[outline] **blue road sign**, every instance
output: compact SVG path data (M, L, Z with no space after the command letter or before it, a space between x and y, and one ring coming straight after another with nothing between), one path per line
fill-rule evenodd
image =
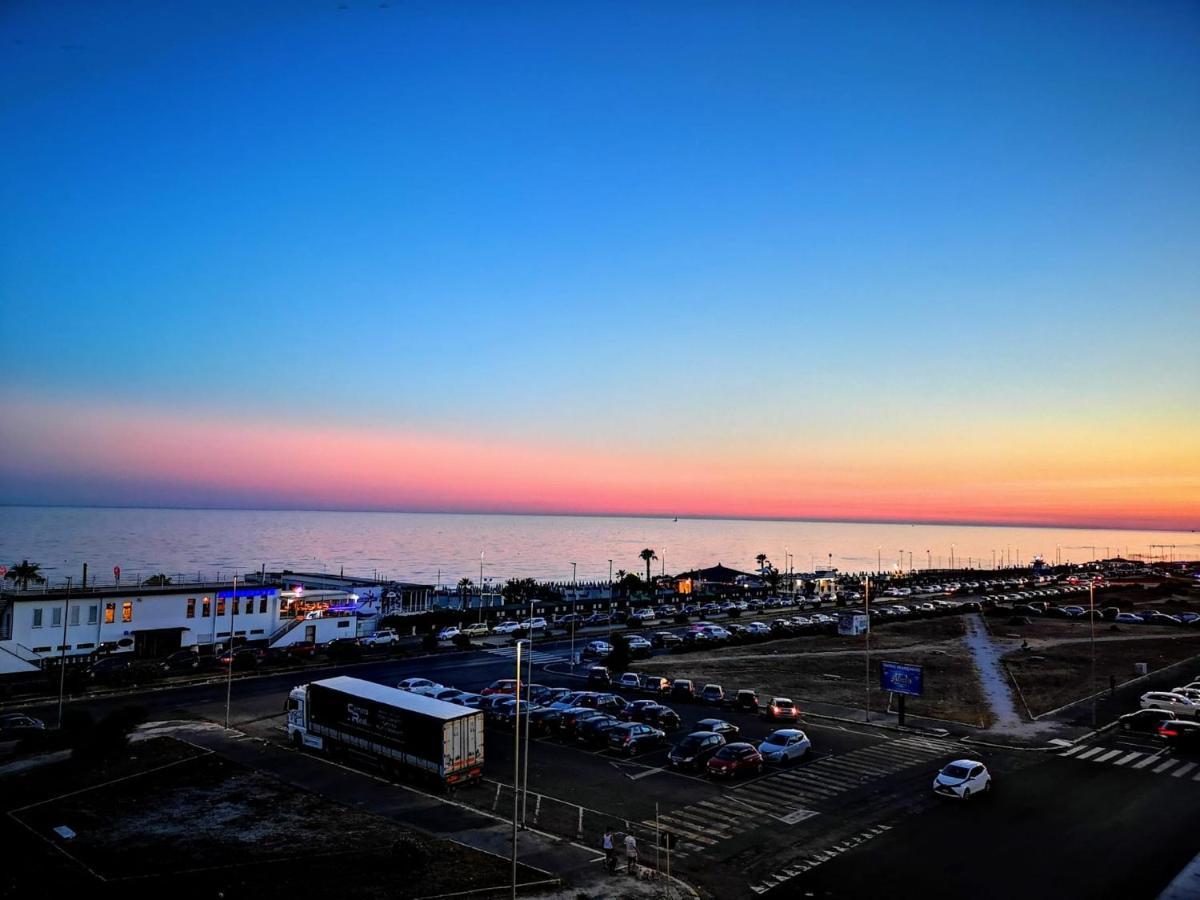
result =
M921 696L923 689L923 669L919 666L902 664L890 662L881 662L881 686L882 690L910 696Z

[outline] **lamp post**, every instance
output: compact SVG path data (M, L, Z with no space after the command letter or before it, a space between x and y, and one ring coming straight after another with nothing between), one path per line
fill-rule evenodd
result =
M516 683L515 687L516 709L516 715L514 725L514 754L513 795L511 865L511 896L515 899L517 895L518 816L518 802L520 798L519 784L520 770L520 723L521 655L523 641L518 640L516 644Z
M577 563L572 561L572 604L571 633L571 669L573 670L575 666L575 635L577 624L577 596L576 583Z
M233 589L229 605L229 638L228 645L229 661L227 671L227 685L225 711L225 728L230 729L230 716L232 673L234 663L233 644L233 605L237 599L237 577L236 573L233 577Z
M65 681L65 661L67 642L67 630L69 611L69 604L73 576L68 576L64 601L62 638L60 650L60 679L58 705L58 728L61 729L63 724L63 712Z
M1091 673L1091 684L1092 700L1091 709L1093 730L1096 725L1097 713L1096 684L1095 628L1095 611L1094 580L1089 579L1089 602Z
M881 564L881 545L877 545L877 569L876 571L877 575L881 573L882 569Z
M870 643L871 625L869 613L870 597L870 581L869 576L865 579L864 598L864 607L867 619L866 628L866 652L864 709L865 715L865 721L869 722L870 710Z

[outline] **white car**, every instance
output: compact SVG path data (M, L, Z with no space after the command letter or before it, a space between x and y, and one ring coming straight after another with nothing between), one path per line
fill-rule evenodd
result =
M1126 612L1122 612L1115 617L1114 621L1118 623L1139 624L1143 624L1143 619L1137 614Z
M1179 694L1193 701L1200 701L1200 689L1192 687L1176 687L1171 689L1170 693Z
M1200 710L1200 702L1194 701L1183 695L1171 692L1148 692L1140 697L1140 709L1161 709L1166 710L1178 717L1184 717L1195 718Z
M448 626L441 629L437 634L437 639L440 641L446 641L451 640L460 634L460 629L454 626Z
M521 623L509 620L498 623L492 630L492 634L512 634L522 629Z
M521 628L527 631L544 631L548 626L547 620L543 617L534 617L521 623Z
M583 649L582 654L584 658L604 658L610 655L613 649L611 645L603 641L591 641Z
M776 763L790 763L804 758L811 751L811 742L803 731L796 729L781 729L772 733L758 745L758 750L764 761Z
M969 800L972 796L990 792L992 785L990 773L982 763L974 760L960 759L947 764L936 776L933 783L933 791L938 795L955 797L964 800Z
M363 644L369 646L386 646L394 643L399 640L398 634L392 629L382 629L361 639Z
M413 691L418 688L439 688L444 687L438 683L426 678L416 677L411 677L400 681L396 686L399 690Z

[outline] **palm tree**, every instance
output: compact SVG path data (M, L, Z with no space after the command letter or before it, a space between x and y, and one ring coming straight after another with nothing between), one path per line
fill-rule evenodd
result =
M40 574L40 564L31 563L27 560L23 560L20 564L13 564L4 575L5 579L11 580L15 584L20 583L20 590L27 590L29 583L42 584L46 582L46 578Z
M646 581L649 585L651 581L651 562L658 558L654 550L650 548L645 548L639 554L640 558L645 561L646 567Z
M465 604L465 599L473 585L472 579L463 576L458 583L458 590L460 595L460 599L463 599Z
M756 562L758 563L760 576L764 573L768 557L763 553L759 553L756 557Z

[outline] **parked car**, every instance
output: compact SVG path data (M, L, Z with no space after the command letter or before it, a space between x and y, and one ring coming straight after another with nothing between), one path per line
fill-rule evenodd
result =
M677 679L672 682L670 696L672 700L687 702L691 702L695 696L695 690L694 683L688 679Z
M771 721L797 721L799 717L799 709L791 699L780 697L771 698L770 703L761 709L761 714L764 719Z
M12 713L0 714L0 741L18 740L33 735L39 735L45 732L46 728L43 721L34 717L21 713Z
M651 642L639 635L630 635L627 639L628 644L632 658L647 658L651 656L653 648Z
M722 747L707 761L707 773L714 778L733 778L743 774L761 774L764 761L760 753L752 744L743 742L729 743Z
M589 718L577 724L575 730L575 737L577 741L586 744L607 744L608 734L612 729L625 724L615 716L610 714L602 714L602 715Z
M511 620L507 620L499 623L492 628L492 633L498 635L509 635L514 634L522 630L520 622Z
M401 690L411 691L419 687L444 687L428 678L414 677L404 679L395 686ZM482 692L486 695L489 691L486 689Z
M640 689L641 685L641 679L637 672L627 672L620 675L616 686L627 689Z
M635 722L621 723L607 732L607 737L610 748L631 755L659 746L665 741L665 732L646 724Z
M529 726L531 734L540 736L555 734L558 730L562 715L562 710L546 706L541 706L531 710L529 714Z
M445 626L437 632L437 639L440 641L447 641L452 640L460 634L460 629L455 626Z
M540 631L544 631L550 626L544 617L536 616L521 623L521 628L526 631L531 632Z
M1158 735L1164 739L1169 747L1200 747L1200 722L1183 720L1176 720L1172 719L1162 723L1157 730Z
M464 692L448 701L459 705L478 709L482 703L489 699L481 694Z
M200 665L198 652L194 649L182 649L168 655L163 661L171 672L183 673L197 670Z
M287 645L282 649L287 656L299 659L306 659L314 657L318 648L317 644L313 641L300 641Z
M742 712L757 713L759 710L759 702L758 697L755 691L747 689L740 689L736 693L733 699L733 705L735 709Z
M607 667L601 666L593 666L588 669L586 682L591 686L601 686L606 687L610 686L612 682L611 675Z
M362 639L363 646L387 646L395 643L399 641L399 636L394 629L389 628L376 631Z
M721 735L710 732L694 732L689 734L669 751L668 758L670 765L680 768L701 769L706 766L709 759L725 744L725 740Z
M531 688L530 696L537 704L547 706L556 702L571 692L569 688L543 686L539 685Z
M706 684L700 692L700 699L705 703L718 705L722 703L725 695L722 686L715 684Z
M490 633L490 629L486 623L477 622L464 625L460 630L462 634L471 637L482 637L486 636Z
M659 705L653 708L646 710L641 720L665 732L672 732L678 730L682 723L681 718L674 710L669 707Z
M728 741L734 740L740 733L740 728L737 726L727 721L715 718L706 718L698 721L695 726L696 730L701 731L709 731L720 734Z
M803 731L796 729L780 729L767 736L758 746L758 750L764 761L776 763L788 763L797 761L804 758L811 751L811 742Z
M559 736L568 739L573 739L580 724L588 719L607 714L599 710L588 707L576 707L562 711L559 721Z
M651 647L668 649L682 643L682 638L671 632L660 631L652 635L650 639Z
M606 642L597 640L589 642L583 649L582 654L583 658L590 658L603 659L608 657L612 652L612 646Z
M1122 624L1142 624L1143 620L1142 617L1133 613L1123 612L1115 615L1114 622Z
M968 800L973 796L989 792L992 787L991 776L984 764L975 760L961 759L948 764L940 770L933 782L933 790L936 795Z
M1156 733L1159 726L1173 718L1173 714L1167 710L1154 708L1156 709L1143 709L1123 715L1118 718L1118 727L1124 732Z
M644 691L657 695L669 694L671 690L671 682L666 677L642 674L640 688Z
M1189 717L1195 718L1200 708L1200 704L1182 695L1169 692L1156 692L1152 691L1142 695L1140 699L1140 708L1145 709L1161 709L1169 711L1177 718Z
M113 682L122 680L132 665L134 658L131 653L121 653L99 659L88 667L87 676L89 680L100 682Z
M516 689L517 681L514 679L497 679L479 692L485 696L497 694L513 694ZM404 686L402 681L401 686Z

